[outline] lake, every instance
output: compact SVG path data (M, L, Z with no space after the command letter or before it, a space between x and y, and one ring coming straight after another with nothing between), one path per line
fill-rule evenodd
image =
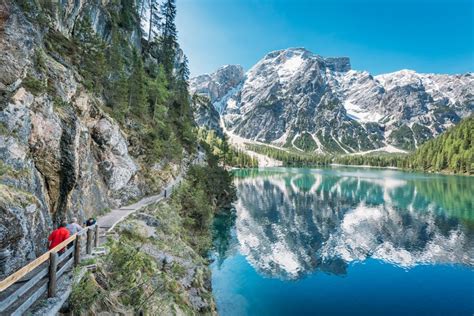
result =
M238 191L234 215L222 215L216 218L214 225L214 261L212 265L212 284L219 314L225 315L474 315L474 178L470 177L421 174L382 169L338 167L322 169L276 168L236 170L235 185Z

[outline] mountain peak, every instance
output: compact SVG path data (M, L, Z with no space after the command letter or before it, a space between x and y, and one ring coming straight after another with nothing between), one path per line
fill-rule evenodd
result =
M190 90L191 94L197 93L198 94L205 95L213 102L220 99L244 80L244 68L240 65L226 65L219 67L214 73L203 75L190 79Z
M318 56L313 53L305 48L301 47L291 47L289 48L272 51L266 54L264 58L264 59L273 58L274 58L281 55L287 55L294 54L312 56Z
M291 64L296 64L303 61L312 59L317 60L323 64L327 68L332 71L339 72L346 72L352 69L351 68L350 59L347 57L328 57L326 58L316 54L303 47L291 47L286 49L276 50L271 52L264 56L262 61L267 62L271 60L277 63L287 63L288 60L292 60Z
M238 81L242 80L244 74L244 70L242 66L240 65L225 65L220 67L212 74L211 75L219 81L222 76L222 79L228 78L230 77L235 80Z

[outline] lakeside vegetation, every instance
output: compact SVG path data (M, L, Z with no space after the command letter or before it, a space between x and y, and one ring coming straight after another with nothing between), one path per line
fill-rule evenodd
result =
M408 168L416 170L439 172L447 172L463 174L474 174L474 115L462 120L458 125L451 128L436 138L428 141L421 146L412 154L407 157L406 164Z
M272 158L283 162L284 166L323 166L332 164L355 165L366 165L378 167L395 167L408 170L427 172L436 172L462 174L470 175L474 173L474 117L472 116L465 119L436 138L426 142L415 151L408 154L403 154L375 153L367 155L330 155L314 154L307 152L303 152L292 150L279 149L265 145L249 144L246 145L249 150L266 155Z
M251 144L247 143L246 148L251 151L268 156L269 157L277 160L282 161L285 166L297 167L306 166L315 166L326 165L330 164L332 160L332 156L328 155L313 154L308 152L301 152L294 150L290 150L280 149L273 147L264 145L256 144Z
M201 146L202 145L206 144L214 155L219 158L220 163L225 167L226 166L243 168L247 168L258 167L258 160L245 153L243 150L234 148L235 147L230 146L227 134L221 137L214 132L216 131L202 128L199 128L197 132L198 138L201 142Z

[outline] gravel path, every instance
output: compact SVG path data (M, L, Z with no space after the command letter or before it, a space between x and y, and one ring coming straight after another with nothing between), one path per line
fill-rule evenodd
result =
M169 196L177 184L179 184L182 179L182 174L181 174L165 187L159 194L151 196L144 198L137 202L128 206L124 206L118 209L114 209L110 212L100 217L98 217L97 222L100 228L101 229L107 231L107 232L112 231L116 224L117 224L131 214L151 204L156 203L160 201L164 198Z
M108 232L112 231L115 226L120 222L131 214L147 206L158 202L165 198L169 197L175 187L182 181L184 172L183 170L176 178L172 181L158 194L152 196L146 197L135 203L127 206L124 206L118 209L114 209L110 212L100 217L98 217L97 222L101 230ZM203 164L205 156L203 152L199 152L198 157L194 160L192 164Z

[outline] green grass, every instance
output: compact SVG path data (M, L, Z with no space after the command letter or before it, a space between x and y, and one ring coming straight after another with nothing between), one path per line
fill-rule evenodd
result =
M46 85L43 81L36 78L30 75L28 75L23 79L22 83L25 88L33 94L36 95L42 94L42 93L46 92Z

